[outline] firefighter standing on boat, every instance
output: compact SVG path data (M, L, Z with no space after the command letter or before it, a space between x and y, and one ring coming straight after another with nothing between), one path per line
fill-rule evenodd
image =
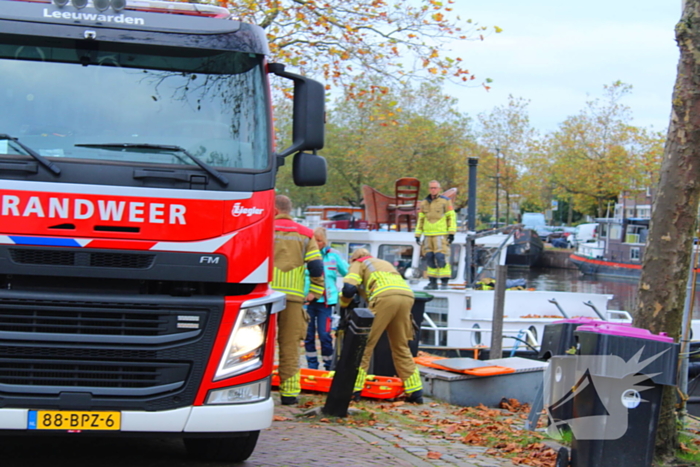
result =
M274 266L272 288L286 294L286 308L278 314L278 329L280 392L282 405L297 404L297 397L301 391L299 357L299 343L306 335L308 318L303 308L304 300L305 270L308 269L310 281L309 292L318 299L323 296L324 270L323 261L311 229L295 222L290 215L292 207L290 199L283 195L278 195L275 200L275 219Z
M448 282L451 277L451 269L449 259L450 245L453 241L456 230L456 216L451 201L446 197L439 195L441 187L440 183L434 180L429 183L430 194L421 202L418 217L417 227L415 232L416 242L421 246L421 235L424 236L421 253L427 260L427 275L430 283L424 289L433 290L438 289L437 280L441 278L441 289L447 289Z
M375 347L383 332L387 332L394 365L398 375L403 381L408 402L422 403L423 392L419 372L413 359L408 343L413 337L411 311L414 301L414 294L403 278L389 262L372 257L366 249L361 248L352 252L349 273L345 276L341 297L341 307L347 307L357 292L369 303L370 310L375 316L366 345L354 389L356 397L363 389L370 361Z

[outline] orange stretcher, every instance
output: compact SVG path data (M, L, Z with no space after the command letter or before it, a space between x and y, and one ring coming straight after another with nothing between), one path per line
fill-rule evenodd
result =
M380 399L392 399L400 396L403 392L403 382L400 378L370 375L368 375L363 389L361 393L361 397ZM324 392L328 392L331 386L334 373L333 371L301 368L300 383L302 390ZM275 387L279 387L280 382L279 376L276 365L273 369L271 384Z
M414 357L415 363L424 366L443 370L452 372L477 376L490 376L514 373L516 369L497 365L487 365L465 369L457 369L439 364L440 360L450 360L444 357L425 355Z

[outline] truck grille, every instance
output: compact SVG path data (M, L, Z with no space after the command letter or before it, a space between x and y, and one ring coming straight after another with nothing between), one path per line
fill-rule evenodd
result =
M88 362L65 364L50 361L38 362L19 362L6 359L0 359L0 385L47 386L61 387L120 388L146 388L184 381L189 370L189 365L183 364L168 364L143 366L136 364L92 364Z
M13 262L23 264L32 264L53 265L70 266L75 265L75 252L71 251L49 250L17 249L10 249L11 258Z
M127 336L154 336L167 334L173 332L184 332L192 329L178 329L178 315L191 314L197 315L196 310L180 311L160 306L137 306L130 304L49 300L35 300L31 301L0 298L0 331L34 333L80 334Z
M30 400L32 407L52 409L67 408L66 403L61 401L64 394L84 393L93 409L165 410L193 404L216 337L224 306L223 296L178 297L151 295L110 295L68 294L58 301L52 293L0 290L0 407L26 407Z
M43 249L9 248L10 256L12 261L18 264L44 265L63 266L77 266L134 269L147 269L153 265L155 258L154 254L115 253L93 252L83 252L71 250L64 251L60 250Z
M44 309L23 309L3 310L0 316L0 331L40 333L76 334L145 336L162 334L169 329L168 315L110 312L103 313L95 312L75 312L71 311L49 312Z

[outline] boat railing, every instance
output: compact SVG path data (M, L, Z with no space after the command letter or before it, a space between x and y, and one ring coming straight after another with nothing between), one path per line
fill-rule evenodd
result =
M600 319L605 321L607 320L604 316L590 300L586 302L584 302L584 305L588 306L593 309L593 310Z
M459 331L476 333L486 332L492 332L492 329L486 328L475 328L454 327L440 326L436 325L432 319L426 315L424 318L424 324L426 321L428 325L421 325L421 330L433 332L433 343L429 344L426 342L422 342L425 344L432 345L436 347L440 347L439 338L439 333L442 331ZM535 333L533 333L531 329L521 329L517 330L507 329L503 329L504 338L511 338L524 341L529 345L533 347L539 347ZM513 334L513 336L508 336L504 334Z
M554 304L557 308L562 316L566 319L570 318L569 317L568 315L559 304L556 299L552 298L553 299L549 299L548 302Z
M605 248L597 243L591 244L579 244L577 251L577 253L586 256L594 258L602 257L605 252Z

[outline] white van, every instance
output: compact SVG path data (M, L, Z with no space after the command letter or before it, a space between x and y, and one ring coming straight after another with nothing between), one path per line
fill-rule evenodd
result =
M569 241L571 247L575 247L582 243L597 242L598 224L596 223L585 223L577 226L574 234L569 236L567 240Z
M548 236L552 233L552 228L546 225L546 219L544 214L540 213L523 213L522 215L521 222L525 229L530 229L535 230L540 238L544 241L546 241Z

